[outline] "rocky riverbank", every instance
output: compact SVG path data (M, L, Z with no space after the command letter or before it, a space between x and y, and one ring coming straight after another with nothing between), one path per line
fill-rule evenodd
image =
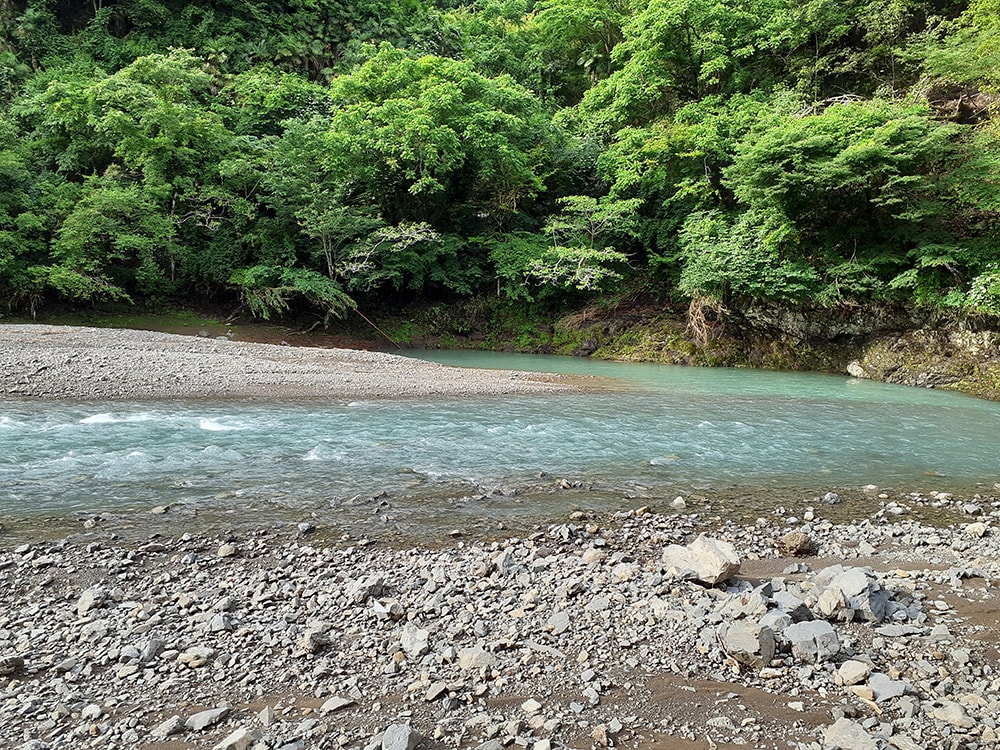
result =
M3 605L0 612L0 746L28 750L67 748L217 748L221 750L501 748L841 748L845 750L996 747L1000 698L996 580L1000 575L1000 503L994 498L891 496L873 489L871 518L848 524L824 520L826 501L741 524L707 520L677 502L675 511L657 514L644 507L602 518L581 513L512 538L471 538L458 533L432 546L390 547L297 525L212 536L160 535L127 545L102 526L56 541L0 544ZM941 529L914 520L919 509L945 510L959 521Z
M453 368L379 352L273 345L229 340L226 336L211 338L133 330L33 325L0 325L0 397L37 399L138 400L173 398L240 398L244 399L323 398L392 398L443 395L503 395L533 393L571 388L570 380L557 375Z

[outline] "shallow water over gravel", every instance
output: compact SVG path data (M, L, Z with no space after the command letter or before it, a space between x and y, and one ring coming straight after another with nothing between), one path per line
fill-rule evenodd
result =
M422 355L450 364L557 371L616 378L618 387L591 393L481 398L281 404L252 402L65 403L8 401L0 404L0 517L60 516L179 504L192 513L258 522L272 514L348 522L451 527L526 515L555 516L577 506L606 510L674 499L674 495L798 488L856 487L871 483L903 490L991 490L1000 477L1000 405L944 392L910 389L832 376L618 364L563 358L435 352Z

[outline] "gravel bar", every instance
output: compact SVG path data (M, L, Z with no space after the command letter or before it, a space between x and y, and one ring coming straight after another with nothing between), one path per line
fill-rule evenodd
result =
M284 346L133 330L37 325L0 325L0 396L12 399L133 400L224 398L267 400L306 399L380 399L410 397L526 394L573 390L583 381L547 374L450 367L380 352Z

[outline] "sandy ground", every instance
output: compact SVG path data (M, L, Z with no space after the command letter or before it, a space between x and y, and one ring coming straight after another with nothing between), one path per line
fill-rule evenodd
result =
M0 325L0 398L126 400L213 398L263 399L308 398L387 398L468 395L513 395L573 389L581 383L557 375L447 367L381 352L282 346L143 331L42 325Z

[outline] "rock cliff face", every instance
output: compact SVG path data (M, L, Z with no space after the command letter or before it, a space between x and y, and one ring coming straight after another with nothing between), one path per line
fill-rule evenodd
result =
M587 344L574 354L604 358L708 366L753 367L771 369L822 371L910 386L954 389L984 398L1000 400L1000 320L950 317L937 310L909 310L887 307L806 308L755 303L740 310L715 308L696 331L681 315L657 310L652 307L623 314L619 311L587 315L579 324L578 337Z
M990 330L978 331L939 329L919 329L896 335L879 336L864 345L857 358L847 364L847 373L856 377L920 387L948 387L982 397L1000 401L1000 333Z

